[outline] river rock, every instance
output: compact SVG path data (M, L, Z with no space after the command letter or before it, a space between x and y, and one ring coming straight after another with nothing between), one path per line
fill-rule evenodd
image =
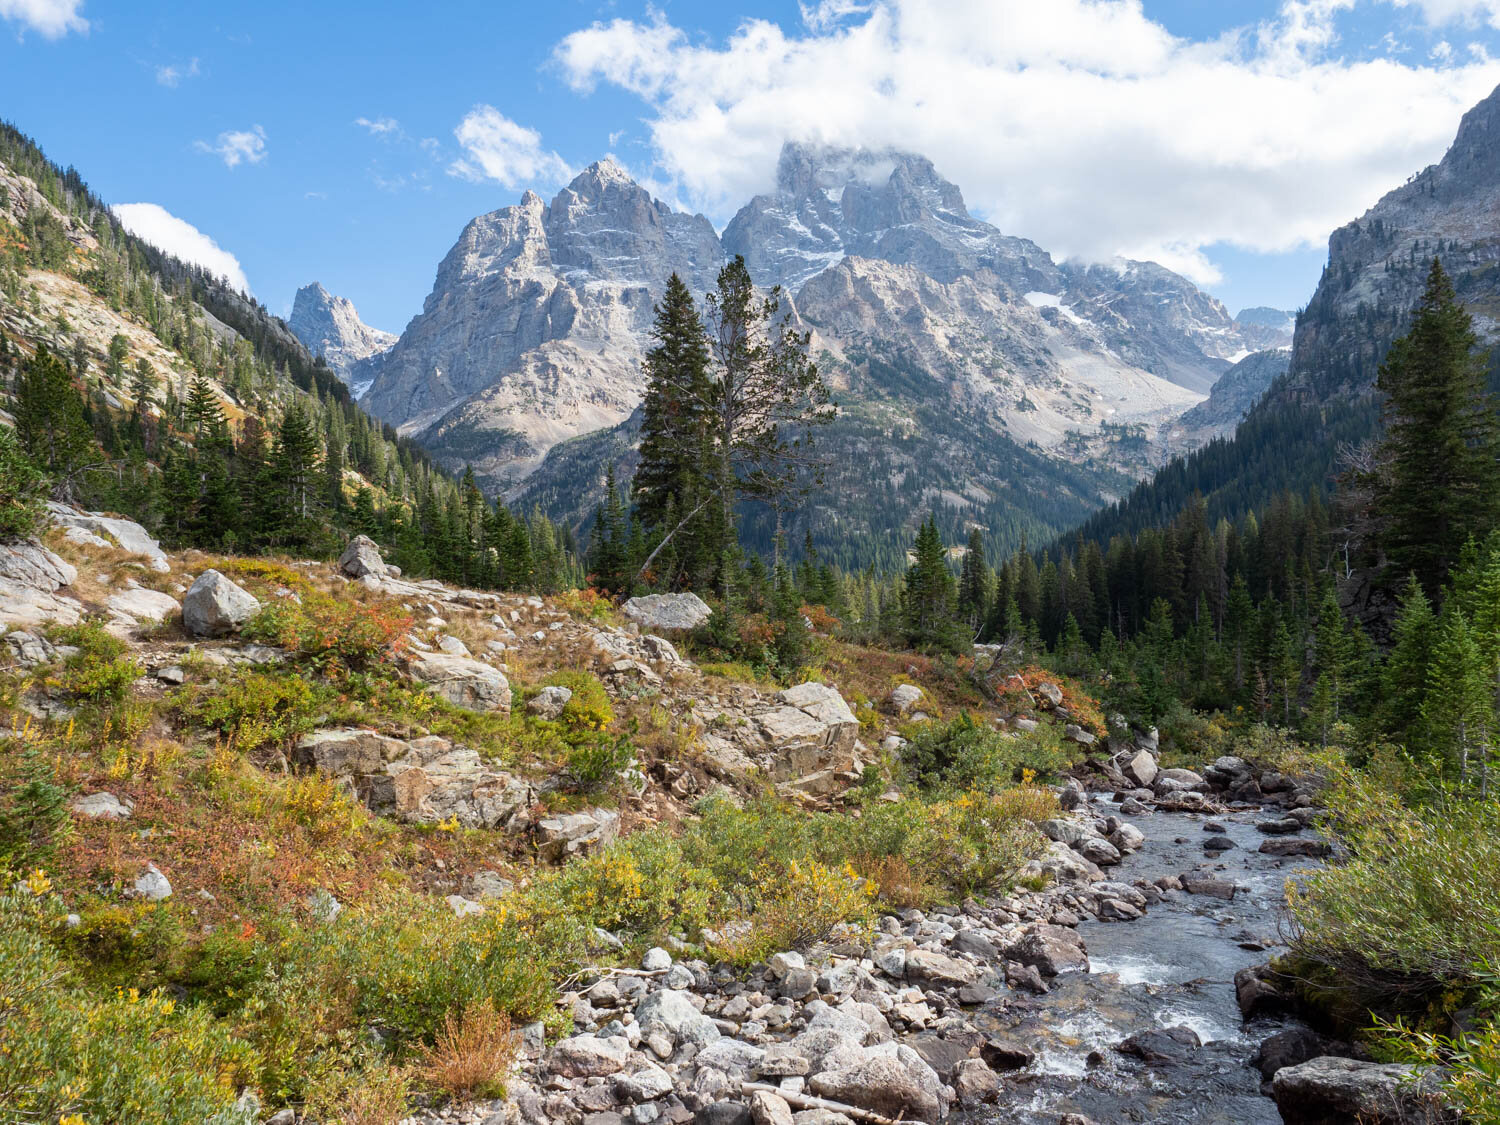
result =
M1071 928L1044 923L1035 923L1026 927L1021 936L1006 950L1007 956L1020 964L1034 967L1044 976L1056 976L1071 970L1088 971L1088 960L1082 938Z
M978 979L978 971L965 962L928 950L916 949L906 953L905 968L907 976L927 985L957 987L973 983Z
M704 1016L692 1002L690 993L672 989L661 989L646 997L635 1009L635 1018L644 1039L659 1031L664 1034L673 1042L689 1042L704 1046L718 1039L721 1033L711 1018Z
M209 569L197 578L184 597L182 604L183 622L189 632L199 637L216 637L235 632L261 608L256 598L215 569Z
M1121 824L1109 835L1109 841L1122 853L1137 851L1144 845L1145 836L1138 828L1129 824Z
M388 569L382 558L378 545L370 538L362 534L356 536L348 543L337 564L341 571L353 578L362 578L368 575L378 578L386 576Z
M1150 1064L1158 1064L1179 1062L1201 1046L1201 1040L1197 1034L1185 1026L1175 1026L1162 1029L1153 1029L1131 1035L1117 1045L1116 1050Z
M408 660L408 670L413 678L435 694L460 707L479 712L495 711L508 712L511 706L511 689L505 675L491 666L471 658L438 652L414 652Z
M1237 889L1236 884L1229 880L1218 878L1199 872L1184 872L1181 876L1182 888L1189 893L1222 899L1227 901L1232 899Z
M1294 1027L1273 1034L1262 1042L1251 1062L1268 1082L1280 1069L1302 1064L1316 1058L1331 1056L1361 1059L1367 1058L1366 1052L1352 1044L1327 1037L1307 1027Z
M638 623L644 630L691 631L706 623L713 611L697 594L689 593L659 594L631 598L622 606L626 617Z
M1431 1122L1452 1119L1443 1115L1438 1095L1439 1072L1412 1064L1385 1064L1328 1056L1278 1070L1272 1079L1272 1092L1285 1125L1345 1125L1356 1120L1363 1125L1400 1125L1415 1121Z
M1330 848L1325 842L1314 839L1277 838L1263 841L1258 849L1259 853L1281 857L1323 857L1329 854Z
M1294 834L1302 830L1304 826L1300 819L1289 817L1258 821L1255 828L1264 835L1281 836Z
M1249 966L1236 972L1234 978L1237 1002L1243 1018L1247 1020L1263 1015L1275 1014L1287 1011L1290 1006L1289 998L1275 979L1275 975L1268 965Z
M1121 862L1121 851L1104 838L1096 836L1087 836L1076 848L1083 857L1099 867L1112 866Z
M946 1114L946 1104L941 1095L942 1087L937 1075L911 1048L897 1048L896 1052L871 1056L853 1065L812 1075L808 1084L813 1093L826 1098L867 1109L885 1116L935 1122Z
M572 1078L598 1077L616 1074L624 1068L630 1056L629 1041L623 1036L606 1038L585 1034L561 1040L554 1046L549 1059L549 1067L555 1073Z
M1158 770L1155 758L1147 751L1142 749L1126 760L1120 767L1122 773L1131 781L1140 786L1150 787L1157 776Z

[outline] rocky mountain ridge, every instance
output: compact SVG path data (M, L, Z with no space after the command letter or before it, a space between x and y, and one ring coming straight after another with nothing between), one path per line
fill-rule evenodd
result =
M347 383L356 364L390 349L398 339L397 335L363 324L353 304L346 298L332 295L317 281L298 289L287 325L313 356L322 356L329 366ZM356 398L366 388L356 384L353 388Z
M978 411L998 438L1028 443L1065 460L1077 454L1067 435L1128 422L1155 428L1194 404L1234 360L1277 339L1274 329L1235 323L1223 306L1178 276L1150 263L1059 267L1043 249L970 216L959 190L919 155L788 144L781 157L776 192L748 202L718 237L707 219L678 212L652 197L610 159L590 166L549 203L528 192L519 203L473 220L440 266L432 293L393 349L359 364L353 378L372 383L364 403L454 465L470 463L491 487L515 487L557 442L623 423L643 393L640 368L655 298L674 269L701 296L729 255L743 254L758 284L784 286L836 386L857 387L864 355L922 368L952 408Z

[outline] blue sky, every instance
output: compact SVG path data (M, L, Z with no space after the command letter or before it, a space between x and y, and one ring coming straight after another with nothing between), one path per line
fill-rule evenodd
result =
M1230 305L1298 306L1312 293L1329 232L1444 151L1463 110L1500 83L1500 0L1047 0L831 0L730 5L706 2L347 4L171 4L137 0L0 0L0 113L39 140L53 160L74 166L111 203L152 203L203 233L238 262L258 298L284 314L296 287L313 279L353 300L368 323L398 332L422 304L438 262L471 216L514 202L527 186L549 196L576 170L610 151L660 196L724 222L751 193L769 186L777 148L787 136L852 144L893 144L926 152L964 191L972 210L1060 255L1153 257L1188 274Z

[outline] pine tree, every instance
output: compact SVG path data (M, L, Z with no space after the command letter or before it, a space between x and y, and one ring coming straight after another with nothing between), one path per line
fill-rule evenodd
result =
M71 500L78 490L80 474L98 460L93 429L87 418L85 403L66 364L41 345L23 369L16 393L15 429L22 446L39 467L51 477L53 493L62 500Z
M1500 434L1494 401L1485 389L1486 371L1471 318L1457 300L1449 278L1434 258L1424 294L1409 333L1391 346L1376 383L1383 396L1386 427L1375 508L1383 527L1379 539L1398 576L1414 571L1430 597L1436 595L1469 535L1481 538L1496 524L1500 506Z
M914 559L907 572L904 599L903 628L906 642L914 647L959 651L963 643L962 629L956 617L956 596L954 580L948 568L946 552L934 519L930 517L919 530L914 549Z
M1320 603L1314 649L1315 673L1313 703L1309 717L1321 745L1327 745L1334 727L1348 718L1348 706L1353 695L1358 673L1356 662L1358 645L1341 609L1333 584L1329 582Z
M1412 575L1403 594L1393 628L1393 645L1381 672L1381 698L1376 717L1380 729L1412 748L1424 741L1421 727L1428 669L1432 662L1437 623L1430 604L1416 577Z
M282 495L287 498L290 513L296 520L307 521L318 507L319 492L317 475L319 444L318 437L302 405L295 402L284 415L279 428L274 461Z
M822 462L812 453L811 430L834 419L827 387L807 354L809 334L796 331L789 312L782 316L780 289L758 298L743 258L738 256L719 272L716 291L706 297L710 362L703 407L708 432L706 462L712 465L709 494L699 504L717 502L721 532L726 548L735 541L735 503L744 497L778 505L803 494L821 478ZM659 552L698 511L690 508L657 544ZM642 566L643 571L655 560L655 551Z
M645 358L647 386L644 398L639 462L632 485L635 515L652 536L664 537L678 527L684 512L692 512L708 501L713 490L708 410L711 400L708 341L689 290L675 273L670 277L653 326L654 345ZM705 579L716 561L720 545L712 534L717 522L700 511L678 533L672 554L657 565L664 573L681 576L688 584Z
M1426 730L1431 734L1431 744L1461 781L1467 782L1474 758L1480 759L1483 782L1487 784L1487 756L1494 732L1495 712L1489 677L1478 645L1461 610L1454 608L1443 613L1429 672L1423 715Z
M959 613L973 635L977 633L986 616L988 605L988 569L986 563L983 536L979 528L975 526L970 533L959 580L958 601Z

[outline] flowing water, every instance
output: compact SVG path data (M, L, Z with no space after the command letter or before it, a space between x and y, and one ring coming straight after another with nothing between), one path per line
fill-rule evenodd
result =
M1264 837L1254 829L1254 813L1209 817L1197 814L1159 812L1130 820L1146 835L1145 845L1108 874L1126 884L1203 867L1240 887L1231 901L1180 893L1149 907L1143 919L1121 923L1086 922L1079 928L1088 948L1091 972L1065 974L1025 1012L1013 1007L991 1023L993 1030L1035 1051L1038 1060L1025 1070L1007 1075L999 1113L987 1119L1025 1125L1055 1125L1062 1113L1080 1113L1103 1125L1119 1122L1193 1123L1202 1125L1280 1125L1275 1103L1260 1093L1260 1073L1248 1064L1260 1041L1288 1023L1259 1019L1248 1029L1242 1024L1232 980L1236 970L1265 961L1277 951L1285 878L1315 861L1277 859L1255 851ZM1118 1053L1114 1047L1133 1033L1176 1026L1190 1027L1204 1043L1171 1063L1148 1064ZM1212 859L1202 849L1205 820L1218 819L1238 846Z

